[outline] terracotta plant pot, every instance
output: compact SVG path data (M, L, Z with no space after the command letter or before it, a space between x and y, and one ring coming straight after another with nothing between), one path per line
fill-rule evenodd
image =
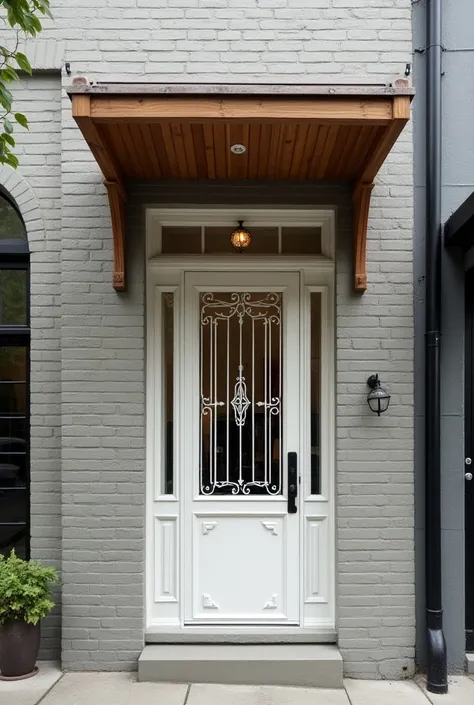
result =
M0 628L0 672L3 677L12 678L20 678L33 673L38 655L40 643L40 623L33 625L20 620L6 621Z

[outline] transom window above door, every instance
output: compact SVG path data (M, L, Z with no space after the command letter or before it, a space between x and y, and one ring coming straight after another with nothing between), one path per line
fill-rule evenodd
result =
M233 254L242 252L231 243L231 236L238 224L230 222L228 226L179 226L163 226L161 233L161 254ZM276 254L291 255L296 254L317 255L321 254L321 229L316 226L278 226L272 227L258 226L254 227L248 226L244 223L245 227L249 230L251 237L250 245L244 249L245 254Z
M148 257L173 256L199 255L248 257L254 255L298 257L296 256L313 257L317 260L333 259L334 247L333 211L314 211L299 209L286 209L276 208L272 211L242 207L229 209L185 208L169 208L148 211ZM244 237L240 237L243 229Z

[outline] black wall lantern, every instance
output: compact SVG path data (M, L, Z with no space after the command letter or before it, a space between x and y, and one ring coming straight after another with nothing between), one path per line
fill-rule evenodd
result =
M391 396L386 389L381 386L379 379L378 374L369 376L367 383L371 390L366 398L370 409L379 416L387 410L389 405Z

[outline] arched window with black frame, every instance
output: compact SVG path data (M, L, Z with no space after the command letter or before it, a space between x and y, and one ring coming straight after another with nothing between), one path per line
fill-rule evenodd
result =
M16 205L7 192L0 186L0 553L9 554L13 547L19 557L26 558L30 557L30 478L29 455L30 425L29 408L30 331L29 300L29 251L25 225Z

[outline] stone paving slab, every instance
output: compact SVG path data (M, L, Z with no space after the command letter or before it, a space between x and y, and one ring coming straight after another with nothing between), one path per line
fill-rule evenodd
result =
M293 688L270 686L236 686L222 685L196 684L191 686L186 705L350 705L348 697L343 689L336 690L322 689Z
M136 679L136 674L126 673L85 673L77 672L75 673L66 673L49 694L41 701L41 705L184 705L189 686L181 684L139 683ZM14 700L7 705L18 705Z
M474 681L467 676L454 676L448 678L448 693L443 695L437 695L426 691L424 681L418 681L430 703L434 705L474 705Z
M62 674L56 664L42 662L39 675L29 680L12 683L0 682L0 705L324 705L474 705L474 680L468 676L449 677L449 693L445 695L435 695L426 692L424 679L418 678L414 681L367 681L348 679L344 681L345 690L336 690L266 686L237 686L202 684L187 685L183 684L138 683L135 673L90 673L79 672Z
M12 682L0 681L0 705L35 705L55 684L62 677L62 672L57 664L52 662L38 662L39 670L37 675L31 678L25 680Z
M429 701L417 684L412 681L367 681L352 679L344 679L344 685L352 705L429 705Z

